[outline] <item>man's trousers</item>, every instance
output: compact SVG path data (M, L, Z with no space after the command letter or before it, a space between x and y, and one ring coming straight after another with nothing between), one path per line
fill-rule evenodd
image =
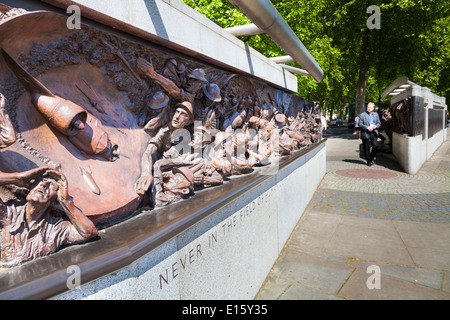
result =
M369 139L362 139L363 147L364 152L366 160L369 162L373 161L376 156L378 144L377 138L374 134L370 134Z

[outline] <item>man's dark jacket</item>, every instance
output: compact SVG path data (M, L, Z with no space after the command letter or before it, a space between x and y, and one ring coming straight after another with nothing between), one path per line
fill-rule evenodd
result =
M361 139L369 139L370 137L370 132L366 129L370 126L369 115L366 111L360 115L359 121L358 123L361 130ZM381 124L378 114L376 112L372 112L373 120L374 124L378 127L372 132L377 136L378 136L378 129L380 128Z

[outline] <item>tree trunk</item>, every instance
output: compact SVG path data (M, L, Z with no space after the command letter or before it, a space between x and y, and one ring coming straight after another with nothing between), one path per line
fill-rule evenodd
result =
M365 111L365 101L366 91L368 80L370 74L370 70L366 70L362 69L364 70L360 70L359 77L357 85L356 101L356 113L361 113Z
M355 100L356 106L355 110L356 114L361 113L365 111L365 102L366 90L368 82L368 79L370 75L369 65L367 59L367 53L369 46L369 35L367 29L363 34L362 46L361 51L361 58L359 76L356 89L356 96Z
M344 95L340 98L342 98L339 111L339 118L343 120L344 119L345 105L345 97Z
M322 113L326 118L327 114L327 108L326 110L327 106L327 101L328 100L324 99L322 105Z

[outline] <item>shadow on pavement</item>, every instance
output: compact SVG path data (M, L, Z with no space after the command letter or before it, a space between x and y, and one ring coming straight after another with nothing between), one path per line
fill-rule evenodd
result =
M394 155L385 151L385 146L380 142L379 150L375 161L375 165L370 168L376 168L378 165L387 169L399 172L405 172L399 164L396 159ZM328 127L327 130L323 131L323 138L336 138L350 140L358 140L359 136L355 134L353 129L349 129L346 125L344 126L336 126ZM362 150L362 142L360 139L359 144L359 158L344 156L327 156L327 160L332 161L341 161L349 163L358 164L362 165L366 168L368 168L367 163Z
M366 161L354 159L344 159L341 161L355 164L359 164L366 165Z
M399 172L405 173L405 172L398 162L394 155L381 152L380 152L376 158L375 163L377 165L385 167L387 169Z
M347 129L349 128L346 126L332 126L323 131L323 137L326 138L331 138L331 137L335 138L339 138L351 140L358 140L358 137L359 138L357 134L353 134L355 130L351 129Z
M391 154L380 152L377 156L375 161L375 165L370 168L375 168L378 166L380 166L393 171L401 172L405 172L399 164L394 156ZM332 157L335 159L327 159L329 160L340 161L348 163L357 164L361 165L368 168L367 163L363 155L360 155L360 159L344 157L340 159L336 159L336 157Z

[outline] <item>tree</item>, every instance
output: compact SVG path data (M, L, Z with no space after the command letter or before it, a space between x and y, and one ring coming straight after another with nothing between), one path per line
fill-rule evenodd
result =
M306 47L324 71L324 77L321 83L317 83L310 77L298 76L299 94L309 100L318 101L330 112L342 113L346 103L356 101L358 105L359 111L363 111L365 102L378 100L382 91L398 77L405 76L421 86L427 86L436 94L450 98L450 1L446 0L364 0L271 0L273 4ZM189 5L224 28L249 23L248 19L226 0L183 0ZM240 38L249 45L269 58L286 54L264 34ZM374 5L380 7L381 28L368 29L367 22L373 13L367 13L368 7ZM290 64L294 66L302 67L295 63Z
M450 2L445 0L400 1L396 0L382 5L382 28L380 60L383 65L383 73L378 75L379 81L387 84L399 76L406 76L419 85L429 87L434 93L448 97L450 84L448 80L448 71L450 63Z
M341 19L331 29L334 44L351 59L359 63L358 68L359 72L356 84L356 97L357 111L363 112L367 92L370 100L374 101L377 97L392 81L401 76L406 76L420 85L427 86L437 94L446 95L446 91L439 87L440 78L448 68L450 47L448 42L450 31L449 1L443 0L427 0L417 1L407 0L371 1L329 1L335 4L329 6L329 10L335 10L333 14ZM369 17L366 10L371 5L378 3L380 10L381 25L379 29L369 29L365 23ZM354 49L350 53L345 47ZM369 81L372 75L375 81ZM444 87L447 82L443 79Z

